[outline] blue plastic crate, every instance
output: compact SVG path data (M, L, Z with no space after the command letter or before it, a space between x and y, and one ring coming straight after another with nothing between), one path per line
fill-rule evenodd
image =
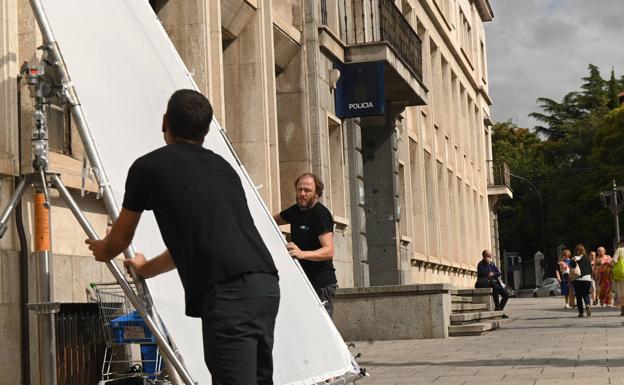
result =
M155 343L156 341L153 335L137 311L132 311L132 312L116 318L111 321L110 325L112 333L112 338L115 343L123 344L138 343Z
M157 361L160 357L158 354L158 346L149 344L151 345L141 345L141 355L143 362L143 372L150 375L149 378L153 380L156 379L156 370L158 362ZM164 363L161 363L161 371L164 367Z

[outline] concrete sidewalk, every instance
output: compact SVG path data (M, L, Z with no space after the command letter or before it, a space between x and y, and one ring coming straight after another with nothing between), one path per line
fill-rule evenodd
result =
M446 339L368 342L357 342L353 352L363 354L357 361L372 375L357 383L363 385L427 384L468 385L511 384L515 385L578 384L598 385L609 384L624 384L624 317L620 316L619 308L594 308L591 318L577 318L577 309L563 309L563 298L511 298L506 311L512 320L501 328L484 335L475 337L451 337Z

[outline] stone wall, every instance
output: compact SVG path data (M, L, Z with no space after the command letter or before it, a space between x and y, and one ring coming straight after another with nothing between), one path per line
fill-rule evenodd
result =
M446 284L385 286L374 287L341 289L337 292L333 319L343 338L347 341L390 340L436 338L443 338L448 337L448 328L450 324L451 306L451 286Z

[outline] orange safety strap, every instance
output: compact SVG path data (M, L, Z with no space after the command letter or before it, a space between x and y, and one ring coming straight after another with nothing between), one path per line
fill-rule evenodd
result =
M36 193L34 197L35 228L35 251L39 252L42 251L50 251L50 223L49 210L44 205L45 201L45 197L44 193Z

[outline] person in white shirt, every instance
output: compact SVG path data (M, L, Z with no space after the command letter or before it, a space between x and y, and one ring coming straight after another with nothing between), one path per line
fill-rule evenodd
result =
M578 317L584 317L583 301L585 304L585 310L587 314L587 317L591 316L591 304L589 294L591 283L591 278L592 270L590 261L586 254L584 246L581 244L577 244L575 251L575 256L570 263L570 278L575 292L577 308L579 313Z

